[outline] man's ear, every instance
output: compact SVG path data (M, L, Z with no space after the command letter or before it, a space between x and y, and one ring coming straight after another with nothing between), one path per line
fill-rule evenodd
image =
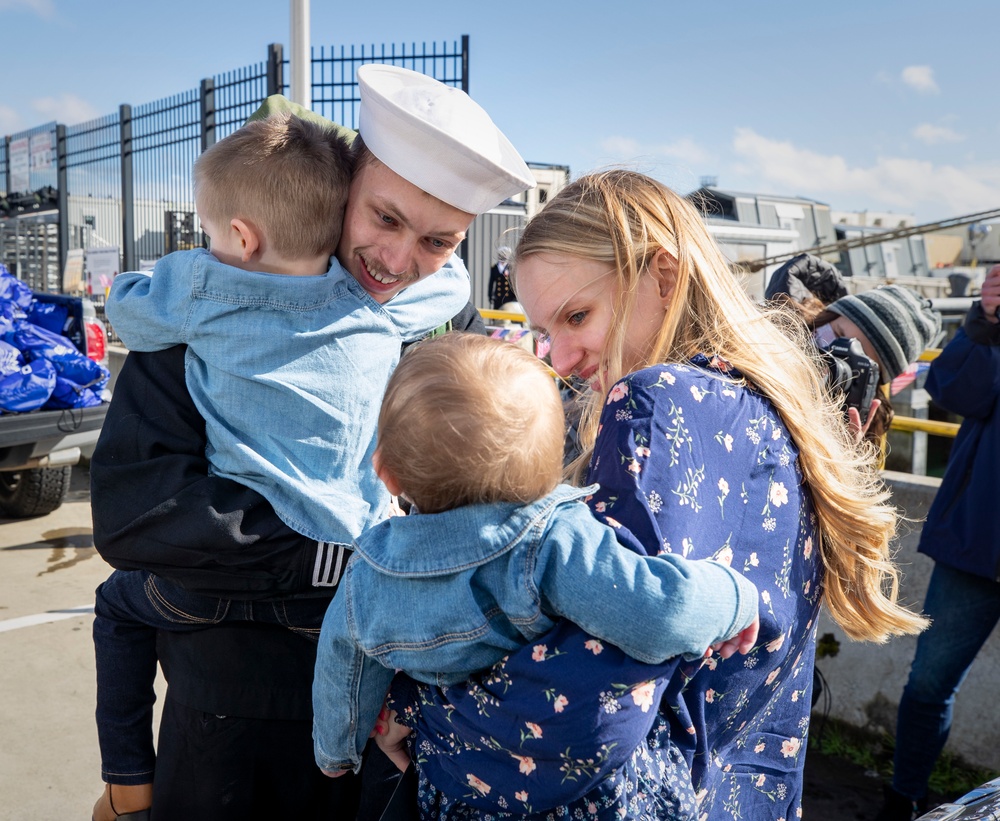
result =
M385 466L382 460L380 449L376 448L372 457L372 463L376 473L391 495L398 497L402 495L402 489L392 472Z
M661 247L654 255L649 266L649 270L657 282L661 300L665 306L671 301L676 286L677 274L677 259L665 249Z
M261 246L259 234L253 225L241 219L233 219L230 223L231 229L239 234L242 248L242 260L245 264L250 261Z

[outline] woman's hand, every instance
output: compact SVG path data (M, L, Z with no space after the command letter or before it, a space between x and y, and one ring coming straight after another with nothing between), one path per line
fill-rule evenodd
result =
M866 422L862 426L859 409L852 407L848 408L847 414L848 420L848 426L853 435L857 444L860 444L871 425L875 417L875 413L882 403L882 400L877 398L872 400L870 405Z
M396 712L383 705L372 734L375 739L377 745L382 751L397 767L401 772L405 772L411 763L404 741L412 731L396 721Z

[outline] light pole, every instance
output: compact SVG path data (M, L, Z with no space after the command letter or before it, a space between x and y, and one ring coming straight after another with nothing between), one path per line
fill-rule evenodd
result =
M311 110L311 44L309 31L310 27L310 7L309 0L291 0L290 43L290 58L291 78L290 97L291 101Z

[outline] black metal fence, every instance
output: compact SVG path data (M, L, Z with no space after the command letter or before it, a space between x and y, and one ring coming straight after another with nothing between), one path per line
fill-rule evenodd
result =
M202 244L194 204L191 168L201 152L239 127L268 95L287 92L282 46L271 44L264 62L201 81L200 87L140 106L122 105L117 113L74 126L51 123L4 138L0 148L0 261L37 291L88 292L99 306L113 272L144 268L168 251ZM356 71L364 63L389 63L424 73L450 85L469 90L469 37L464 35L458 43L312 48L312 110L356 129L359 99ZM118 268L83 274L81 250L97 247L119 248Z

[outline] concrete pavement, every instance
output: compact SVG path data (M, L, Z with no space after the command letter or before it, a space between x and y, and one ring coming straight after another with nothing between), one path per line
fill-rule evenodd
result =
M0 756L0 820L66 821L90 819L90 809L102 787L96 730L94 722L95 680L92 635L94 589L109 575L110 567L98 556L93 546L87 470L76 466L69 498L60 509L45 517L25 520L0 519Z

